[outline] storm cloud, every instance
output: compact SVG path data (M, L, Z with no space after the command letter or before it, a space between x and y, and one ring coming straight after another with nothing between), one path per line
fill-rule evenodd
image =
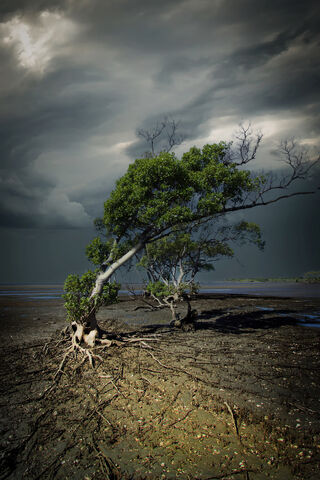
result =
M113 187L115 180L125 172L128 165L135 157L143 154L147 147L136 135L137 127L149 128L167 115L179 122L185 141L177 150L178 154L193 145L230 139L238 124L247 121L264 132L264 144L261 152L263 168L276 168L274 157L270 152L281 138L296 136L302 145L316 148L320 143L320 133L319 2L311 0L306 1L200 0L135 1L73 0L12 0L0 2L0 132L1 154L0 177L0 223L7 238L19 249L19 229L31 229L46 236L49 229L59 230L63 249L63 230L76 232L87 231L95 217L101 215L103 202ZM318 262L320 257L308 257L306 263ZM289 205L281 207L283 213L289 210ZM259 218L263 224L264 218L262 211ZM66 268L61 262L61 273Z

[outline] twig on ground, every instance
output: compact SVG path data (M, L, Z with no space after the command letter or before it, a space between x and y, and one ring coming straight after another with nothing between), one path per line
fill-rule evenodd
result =
M67 350L64 354L62 359L53 377L53 381L43 392L38 399L42 399L47 394L55 387L57 386L59 382L61 377L66 372L64 371L67 361L68 357L72 354L82 353L83 357L81 362L72 369L75 371L88 359L91 367L94 368L95 361L96 359L102 362L103 358L99 355L92 352L88 349L84 348L77 344L72 344Z
M233 411L229 404L225 401L224 402L225 406L226 405L229 412L232 418L236 434L239 439L240 437L237 422L237 420Z
M246 476L246 480L250 480L249 476L249 472L252 473L257 473L257 470L249 469L240 469L238 470L233 470L232 472L223 474L217 476L211 477L206 478L205 480L222 480L233 476L234 475L245 474Z
M152 352L148 351L147 351L158 364L164 368L169 369L180 370L177 368L175 368L164 364L158 359L154 356Z
M186 419L193 410L194 409L190 409L182 418L179 418L175 421L169 424L163 426L166 428L169 428Z
M105 421L113 428L114 428L111 422L100 412L97 409L95 410L98 415Z
M319 412L315 411L316 410L311 409L308 407L300 405L290 402L287 401L286 403L299 410L306 412L308 412L319 415Z
M111 378L110 381L119 394L121 395L125 398L127 398L118 388L117 386Z
M151 382L145 377L141 375L141 378L151 385Z
M62 360L54 376L54 380L56 380L56 379L61 377L58 377L64 373L64 370L63 370L67 359L70 353L74 352L74 349L72 345L66 352L64 355Z

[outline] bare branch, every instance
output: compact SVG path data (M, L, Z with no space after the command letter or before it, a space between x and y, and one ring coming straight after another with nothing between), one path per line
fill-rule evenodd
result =
M244 165L255 159L258 150L263 137L262 132L257 132L254 136L250 122L247 127L240 123L239 130L235 136L238 141L236 151L231 153L231 156L234 160L237 165Z
M261 200L246 205L242 205L226 208L225 207L224 213L235 212L235 211L244 210L260 206L263 206L278 202L279 201L286 198L289 198L300 195L306 195L315 193L315 191L307 191L303 192L299 191L300 192L294 192L286 195L282 195L272 199L268 200L263 200L263 198L261 195Z
M156 123L154 127L149 130L142 129L138 129L137 131L137 135L145 140L149 145L151 149L151 152L152 156L155 156L155 144L163 132L166 126L164 121L160 123Z
M165 128L167 136L167 145L165 148L165 152L170 152L173 148L174 147L179 145L183 142L184 138L183 134L178 134L177 131L179 127L179 122L176 122L173 118L171 121L170 119L166 117L164 121L165 125Z
M299 148L296 140L293 137L292 139L286 140L281 141L278 150L283 162L289 166L291 170L291 175L283 179L283 188L287 188L287 187L293 180L300 179L306 179L310 171L320 160L320 154L313 160L311 160L309 151L305 148Z
M184 138L183 134L178 134L179 122L174 121L176 120L165 117L160 123L158 122L152 127L149 129L141 129L143 128L137 130L137 136L145 140L150 150L146 152L146 155L155 156L161 152L170 152L174 147L179 145L183 142Z
M253 208L254 206L265 205L279 201L281 199L297 195L304 195L314 193L313 191L295 192L271 198L271 194L276 191L289 189L293 183L299 180L305 180L314 166L320 162L320 156L318 153L314 159L309 150L299 146L298 142L293 138L280 141L277 151L279 158L288 169L287 173L275 174L274 172L262 173L261 178L261 182L256 191L244 193L242 200L234 199L227 203L224 212L234 211L244 209ZM239 166L245 165L256 158L256 155L263 137L261 133L254 134L250 124L248 126L240 125L240 129L236 135L238 141L235 147L230 147L226 158ZM257 177L255 172L253 178Z

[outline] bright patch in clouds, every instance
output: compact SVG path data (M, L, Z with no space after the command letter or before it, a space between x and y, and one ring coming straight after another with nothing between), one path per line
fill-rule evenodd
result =
M43 222L43 224L49 226L52 224L63 225L73 227L87 227L92 225L92 220L85 210L82 204L70 200L67 194L61 190L57 188L50 192L39 207L38 215Z
M35 73L43 73L51 60L59 51L62 45L66 43L74 35L77 30L76 25L66 18L59 14L45 11L39 15L36 24L31 24L26 20L21 17L15 17L9 21L0 25L0 34L4 43L14 48L17 60L22 67Z

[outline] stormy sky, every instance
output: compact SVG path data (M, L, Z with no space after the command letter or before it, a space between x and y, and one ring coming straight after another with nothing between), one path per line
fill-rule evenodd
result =
M319 2L311 0L196 0L25 0L2 0L0 4L0 130L1 162L0 167L1 283L36 282L62 282L68 273L84 271L87 267L84 250L86 244L94 234L92 219L102 214L103 203L112 189L115 181L126 171L128 164L147 149L136 134L138 128L149 128L167 116L179 122L185 141L177 150L177 155L194 145L200 146L222 140L231 140L240 122L249 122L264 134L259 160L254 168L279 170L280 165L274 153L279 140L294 137L313 159L319 151L320 135ZM314 195L292 198L281 203L251 211L244 218L258 222L262 227L267 244L264 254L247 247L237 251L235 260L219 262L211 280L231 277L293 275L320 268L319 191ZM313 190L319 185L319 169L315 169L313 177L298 188Z

